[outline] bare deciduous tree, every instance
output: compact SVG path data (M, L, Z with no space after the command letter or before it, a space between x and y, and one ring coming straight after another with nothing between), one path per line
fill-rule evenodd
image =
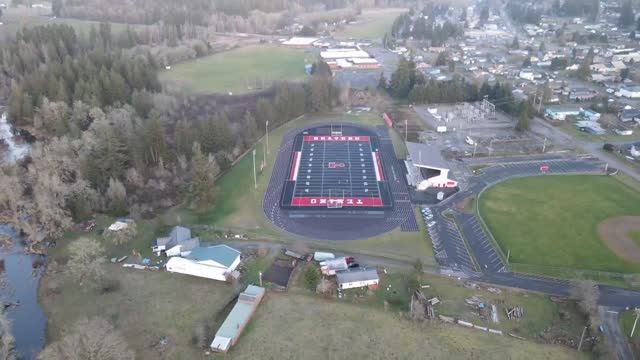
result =
M76 322L70 331L64 335L62 339L47 346L43 352L38 357L39 360L83 360L87 359L98 360L133 360L135 357L134 351L130 350L124 338L114 328L108 321L100 318L94 318L92 319L83 319Z
M134 239L137 235L137 228L136 223L130 222L126 228L116 231L111 231L107 230L105 233L105 237L113 242L114 244L119 245L126 243Z
M96 240L88 238L80 238L69 245L70 258L68 264L68 269L72 277L82 286L89 284L97 285L104 275L105 251L103 247Z
M0 313L0 359L5 360L16 360L15 343L14 338L11 332L11 323L4 313Z
M585 314L589 316L590 325L594 331L599 322L598 317L598 304L597 304L600 294L599 289L595 281L587 280L580 281L576 281L570 289L570 297L575 300L576 300L580 308Z

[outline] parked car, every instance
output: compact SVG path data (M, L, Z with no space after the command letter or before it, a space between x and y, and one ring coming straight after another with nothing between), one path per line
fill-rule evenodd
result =
M425 220L429 220L433 219L433 215L425 215L424 218Z
M350 263L349 265L348 263L348 268L352 269L357 268L358 268L361 266L357 263Z
M432 226L436 225L436 221L432 221L428 223L427 226L429 228L434 227Z
M355 258L351 256L347 256L346 255L345 260L347 263L348 264L354 263L355 259Z

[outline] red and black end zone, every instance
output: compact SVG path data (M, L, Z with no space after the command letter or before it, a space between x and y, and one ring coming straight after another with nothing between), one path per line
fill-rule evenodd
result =
M381 155L379 151L380 143L374 132L354 126L337 126L324 125L305 130L297 135L294 140L288 175L284 185L281 200L281 207L289 209L337 209L360 210L381 210L391 208L393 204Z

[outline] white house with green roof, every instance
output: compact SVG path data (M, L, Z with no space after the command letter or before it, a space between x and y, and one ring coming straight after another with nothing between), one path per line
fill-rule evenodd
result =
M167 271L212 279L222 281L226 281L227 275L236 269L240 262L240 251L226 245L216 245L218 246L200 247L193 248L187 256L183 257L173 257L167 262L166 267Z

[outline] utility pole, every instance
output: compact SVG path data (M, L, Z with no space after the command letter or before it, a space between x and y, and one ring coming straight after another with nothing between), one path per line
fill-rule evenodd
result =
M263 276L262 272L259 272L259 285L260 287L264 286L262 284L262 274Z
M266 134L266 152L269 153L269 143L268 128L269 122L267 119L265 124Z
M542 153L545 153L547 140L547 136L546 138L545 136L543 146Z
M408 123L407 119L404 120L405 124L405 143L407 142L408 134L408 127L407 123Z
M636 319L635 319L633 327L630 334L630 338L632 338L634 334L637 323L640 316L640 310L637 309L635 310L636 314Z
M257 183L256 168L255 161L256 153L256 149L254 148L252 152L253 158L253 165L254 183L254 188L257 189Z
M510 254L510 250L508 250L507 258L506 261L507 259L507 264L509 264Z
M608 170L608 163L606 163L605 166L604 173L607 174Z
M585 326L582 333L579 344L578 349L579 352L581 349L581 347L583 340L587 327L588 326Z
M475 158L477 146L478 145L477 140L474 144L474 149L472 157L474 157Z

